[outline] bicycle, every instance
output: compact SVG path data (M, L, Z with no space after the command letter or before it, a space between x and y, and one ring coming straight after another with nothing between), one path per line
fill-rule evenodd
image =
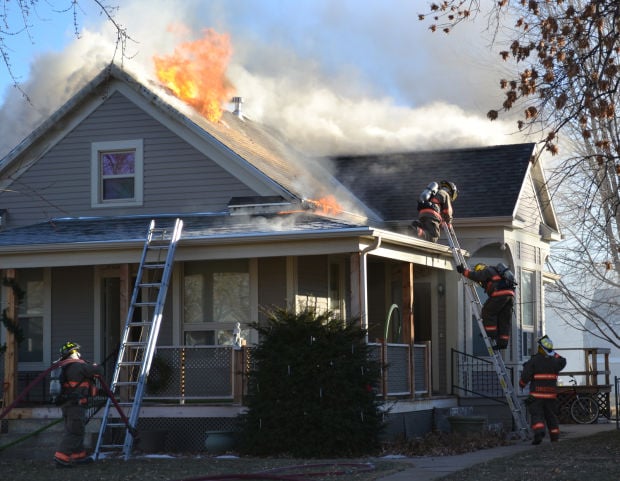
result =
M570 415L573 420L574 421L579 424L591 424L597 421L599 414L599 406L597 401L590 395L580 395L576 388L577 382L572 375L570 382L573 386L574 393L574 397L570 404Z

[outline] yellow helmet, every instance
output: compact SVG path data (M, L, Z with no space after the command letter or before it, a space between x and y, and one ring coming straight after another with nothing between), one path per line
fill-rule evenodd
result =
M483 263L479 263L475 265L474 270L475 271L477 272L486 269L487 265Z
M553 343L551 339L546 335L544 336L538 340L538 349L541 354L551 355L553 352Z
M74 342L70 341L67 341L60 349L60 354L62 358L65 358L69 356L75 352L77 352L81 349L80 345Z
M440 187L448 192L449 195L452 201L456 200L458 195L458 191L455 183L448 181L444 180L440 182Z

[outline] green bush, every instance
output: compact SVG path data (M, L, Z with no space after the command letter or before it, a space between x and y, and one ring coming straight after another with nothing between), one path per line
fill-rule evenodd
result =
M329 314L318 315L309 310L296 314L283 310L272 312L266 324L252 326L260 333L260 343L252 350L253 368L249 375L247 412L240 416L241 425L240 450L251 455L288 455L305 458L339 456L357 456L374 452L380 445L379 438L383 425L383 417L376 391L380 378L380 363L371 359L364 332L356 321L343 322L335 319Z

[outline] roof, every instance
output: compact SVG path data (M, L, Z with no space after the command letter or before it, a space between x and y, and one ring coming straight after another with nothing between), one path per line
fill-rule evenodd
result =
M535 147L534 143L519 144L472 148L396 153L382 155L342 156L333 159L335 176L361 200L376 211L386 221L410 220L417 217L417 200L419 195L430 182L445 180L455 182L459 192L454 204L455 218L506 217L513 216Z
M152 218L158 227L172 227L176 218L184 220L181 240L200 239L219 239L229 237L254 236L281 234L340 231L359 230L359 234L371 232L367 226L307 213L266 214L256 215L206 214L146 216L74 218L57 218L48 222L10 229L0 232L0 246L12 246L62 244L88 244L134 242L143 243Z
M128 72L112 64L103 70L19 144L0 161L0 173L7 188L16 176L5 174L14 164L22 171L36 160L64 135L62 126L71 124L71 115L87 102L100 103L117 91L133 100L155 108L167 118L181 125L211 145L215 145L226 155L225 160L218 159L221 166L237 175L241 172L247 172L270 187L272 195L284 196L288 200L317 199L338 192L341 199L348 209L377 220L375 215L350 194L316 159L309 159L297 151L274 131L245 117L241 117L224 110L221 120L214 122L210 121L184 102L173 96L170 91L153 82L147 87ZM28 152L25 162L23 157Z

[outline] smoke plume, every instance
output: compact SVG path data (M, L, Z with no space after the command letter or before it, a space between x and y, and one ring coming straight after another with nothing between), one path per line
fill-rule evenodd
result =
M514 123L498 121L492 123L485 118L485 112L499 104L498 80L501 75L493 70L497 56L480 42L480 25L465 26L452 36L432 35L416 17L423 5L408 0L356 1L301 0L297 2L280 2L268 0L238 0L169 2L164 0L130 0L121 4L115 20L125 27L131 37L124 60L115 49L116 34L111 24L101 17L98 24L84 21L87 28L61 52L45 53L32 60L29 78L21 85L30 98L29 104L15 88L7 94L0 110L0 157L4 155L75 93L110 61L114 60L147 85L156 80L154 60L173 53L179 44L198 40L207 28L231 37L232 54L226 75L237 96L243 97L244 116L279 130L298 150L313 156L337 154L412 150L520 142L522 138L513 135Z

